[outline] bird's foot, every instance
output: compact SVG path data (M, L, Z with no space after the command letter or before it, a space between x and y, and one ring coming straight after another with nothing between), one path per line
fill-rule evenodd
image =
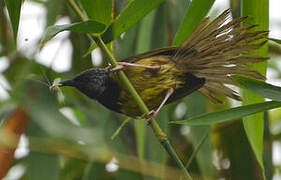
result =
M144 118L148 119L146 121L147 125L150 125L152 119L155 119L160 111L167 101L172 94L173 94L174 90L174 89L171 88L169 89L168 90L165 97L160 105L157 109L156 111L152 110L147 114L145 114L140 117Z
M153 110L150 111L150 112L141 116L141 117L146 119L146 124L149 125L151 124L151 120L156 118L158 114L158 112Z

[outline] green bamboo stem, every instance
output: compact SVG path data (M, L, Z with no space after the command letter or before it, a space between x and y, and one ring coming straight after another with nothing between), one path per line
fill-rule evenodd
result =
M264 178L265 178L263 160L263 143L264 121L264 113L259 113L243 118L243 123L245 131L247 135L252 148L261 167ZM250 16L245 22L247 24L256 24L260 25L255 30L268 30L269 24L269 0L243 0L242 3L242 16ZM243 100L244 98L243 104L246 105L265 101L263 100L265 99L247 90L243 90ZM264 75L266 75L267 62L261 62L263 63L258 63L251 66L250 68L255 70L259 72ZM251 53L251 55L255 55L267 57L268 55L268 43L261 48Z
M82 12L74 0L69 0L69 2L71 6L78 15L84 22L85 20L86 22L87 18Z
M162 130L158 124L155 119L151 119L150 127L151 127L155 135L160 143L171 157L182 170L184 174L186 179L192 179L189 173L177 155L174 149L171 145L167 137L167 136ZM148 114L149 110L130 82L129 80L123 71L119 71L118 74L119 78L126 89L131 93L132 97L135 101L143 114ZM101 37L92 35L93 38L97 44L108 57L109 59L109 63L115 68L118 64L114 56L113 55L104 43ZM75 0L69 0L70 4L83 21L87 20L86 16L83 14L77 5L74 1Z

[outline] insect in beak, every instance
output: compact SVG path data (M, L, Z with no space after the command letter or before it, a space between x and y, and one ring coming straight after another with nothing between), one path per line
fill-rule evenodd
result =
M61 80L60 78L56 78L53 82L51 86L48 88L53 91L57 91L58 90L61 85L62 87Z

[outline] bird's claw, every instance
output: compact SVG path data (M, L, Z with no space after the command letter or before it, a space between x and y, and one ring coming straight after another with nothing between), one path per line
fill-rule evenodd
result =
M152 119L156 118L158 114L156 111L152 110L148 113L143 115L142 114L142 118L145 118L146 120L146 124L149 125L150 125Z

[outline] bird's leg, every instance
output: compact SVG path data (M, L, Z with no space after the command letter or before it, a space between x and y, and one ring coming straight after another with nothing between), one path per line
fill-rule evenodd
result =
M115 72L126 69L126 68L131 67L136 67L145 68L151 70L160 70L161 68L162 67L158 65L156 66L143 65L139 64L132 63L122 62L118 62L118 65L115 67L110 69L110 72Z
M109 66L109 68L108 68L110 72L117 72L125 69L126 68L122 65L118 65L115 67Z
M147 120L146 122L148 126L151 122L151 119L154 118L156 118L158 114L165 104L171 95L173 94L174 90L175 89L172 88L168 89L168 90L165 96L165 97L158 108L157 109L156 111L153 110L149 112L150 113L145 116L149 118Z
M148 65L144 65L133 63L122 62L118 62L119 65L122 65L126 67L126 66L129 67L139 67L148 69L157 70L158 70L162 67L160 65L152 66Z

